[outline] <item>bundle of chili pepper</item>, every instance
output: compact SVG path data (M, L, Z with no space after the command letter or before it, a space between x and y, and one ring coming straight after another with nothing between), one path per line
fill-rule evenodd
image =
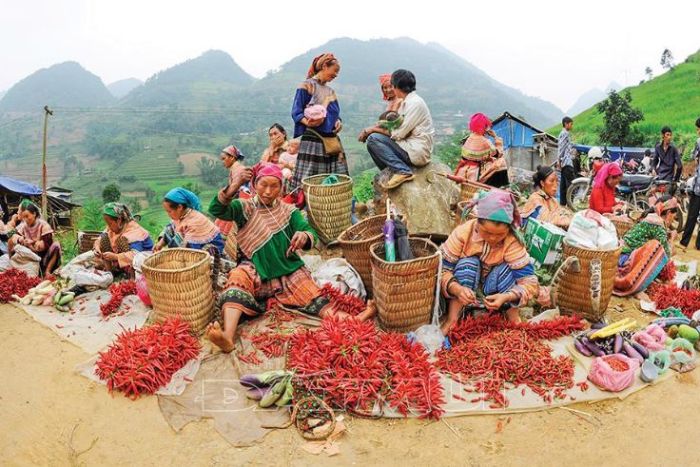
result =
M439 418L443 412L444 396L438 373L430 363L421 345L408 342L403 335L382 333L377 330L371 322L360 322L353 319L339 320L335 318L323 319L319 330L300 330L291 336L287 362L288 368L295 371L295 384L323 399L332 406L366 414L371 413L376 403L385 403L404 415L414 411L424 418Z
M132 280L128 280L117 283L111 285L108 290L111 295L110 300L106 303L100 305L100 309L103 317L106 317L118 311L124 298L129 295L136 295L136 282Z
M169 383L174 373L181 369L188 361L198 356L201 348L199 341L191 332L190 324L178 317L168 319L161 324L156 324L136 330L123 331L106 351L99 353L95 373L99 378L106 381L109 392L116 390L123 392L125 396L135 399L144 394L152 394Z
M661 271L657 277L660 281L665 282L671 281L671 280L675 279L676 273L676 267L674 261L669 261L666 265Z
M328 283L321 288L321 294L335 304L336 310L344 312L352 316L356 316L365 310L366 306L365 302L358 297L343 293Z
M685 316L691 318L694 312L700 308L700 290L693 289L689 290L683 289L674 284L666 284L652 283L646 292L656 304L657 309L662 310L670 307L679 308Z
M274 358L283 356L285 352L287 342L289 341L290 335L278 332L270 331L262 331L248 336L253 346L264 354L268 358Z
M39 277L29 277L24 271L13 268L0 273L0 303L6 303L12 300L12 295L16 295L19 297L23 297L27 294L29 289L34 287L42 281Z
M464 340L474 338L493 331L510 329L511 330L522 330L534 339L553 339L568 335L575 331L582 330L586 327L585 323L580 317L574 316L562 316L558 318L550 320L544 320L539 322L533 323L526 322L516 323L506 320L501 315L492 314L488 315L482 315L476 318L469 318L459 321L449 333L450 342L455 343L460 342Z

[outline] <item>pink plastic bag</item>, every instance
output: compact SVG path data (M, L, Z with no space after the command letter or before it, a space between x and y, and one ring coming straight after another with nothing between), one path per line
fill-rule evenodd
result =
M614 392L620 392L631 386L634 380L636 370L639 368L639 361L628 357L622 354L613 354L601 357L596 357L593 362L589 372L588 379L598 387L603 390ZM619 368L614 370L612 365Z
M641 345L651 351L657 351L665 348L666 333L661 327L655 324L650 324L644 331L640 331L634 334L632 338L635 342Z
M147 290L146 279L145 281L145 276L141 275L136 281L136 287L137 295L142 302L147 306L152 306L151 300Z
M327 114L327 109L322 105L316 104L314 105L310 105L306 107L304 111L304 115L307 119L314 120L324 119Z

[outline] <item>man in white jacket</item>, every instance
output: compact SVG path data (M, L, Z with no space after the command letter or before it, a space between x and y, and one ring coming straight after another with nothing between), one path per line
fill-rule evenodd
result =
M414 74L408 70L400 69L392 73L391 80L396 96L403 100L397 112L404 118L402 124L391 132L376 125L363 130L358 137L359 141L366 142L368 151L380 171L387 167L394 173L384 188L392 189L414 178L412 167L421 167L426 165L430 162L433 146L434 128L430 112L424 100L415 92L416 82Z

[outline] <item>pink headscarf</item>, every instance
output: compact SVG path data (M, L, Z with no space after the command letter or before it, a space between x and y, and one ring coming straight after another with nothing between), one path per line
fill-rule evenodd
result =
M469 130L473 133L475 133L483 136L492 123L488 117L482 113L475 113L471 118L469 124Z
M277 164L269 163L260 163L259 167L255 174L255 178L256 182L260 178L269 176L279 179L282 183L283 179L283 174L281 169Z
M614 162L604 164L595 176L594 181L594 188L603 188L608 178L611 177L618 176L623 174L622 170L618 164Z
M390 84L391 82L391 74L383 74L379 76L379 82L382 87L383 100L388 100L388 98L387 94L383 91L383 86L388 83Z

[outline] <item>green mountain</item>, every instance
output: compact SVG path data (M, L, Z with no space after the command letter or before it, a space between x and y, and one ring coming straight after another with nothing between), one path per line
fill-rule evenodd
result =
M700 116L700 49L673 69L650 80L629 88L632 98L632 105L642 110L645 119L637 124L645 136L645 145L654 145L660 138L660 129L667 124L675 131L674 141L677 145L684 148L686 153L692 149L696 136L694 123ZM575 141L585 144L594 144L599 143L598 133L603 124L602 116L594 106L575 116L573 135ZM561 130L558 124L549 130L555 134Z
M504 111L523 116L535 125L547 126L561 118L563 112L552 104L537 98L530 97L491 78L472 64L441 46L433 43L424 44L408 38L371 40L365 41L340 37L298 56L281 66L279 70L254 83L247 92L249 98L263 100L267 106L289 109L296 87L304 78L313 57L327 51L332 51L341 63L341 73L333 85L338 93L343 112L372 113L370 120L383 109L377 76L401 68L410 69L417 76L417 92L423 96L430 107L435 120L464 125L469 115L479 111L495 117ZM454 117L461 113L464 117Z
M143 85L134 89L120 101L120 105L131 107L166 107L187 106L191 107L218 106L229 99L238 95L243 88L250 85L255 79L248 74L225 52L216 50L210 50L197 57L157 73L148 79Z
M115 100L104 85L100 78L86 70L78 63L69 61L39 70L20 81L7 91L0 101L0 112L25 112L41 110L45 104L54 107L58 106L81 107L104 107L113 104Z
M143 84L141 80L134 78L129 78L125 79L122 79L107 85L107 87L110 92L115 98L119 99L125 96L134 89Z

